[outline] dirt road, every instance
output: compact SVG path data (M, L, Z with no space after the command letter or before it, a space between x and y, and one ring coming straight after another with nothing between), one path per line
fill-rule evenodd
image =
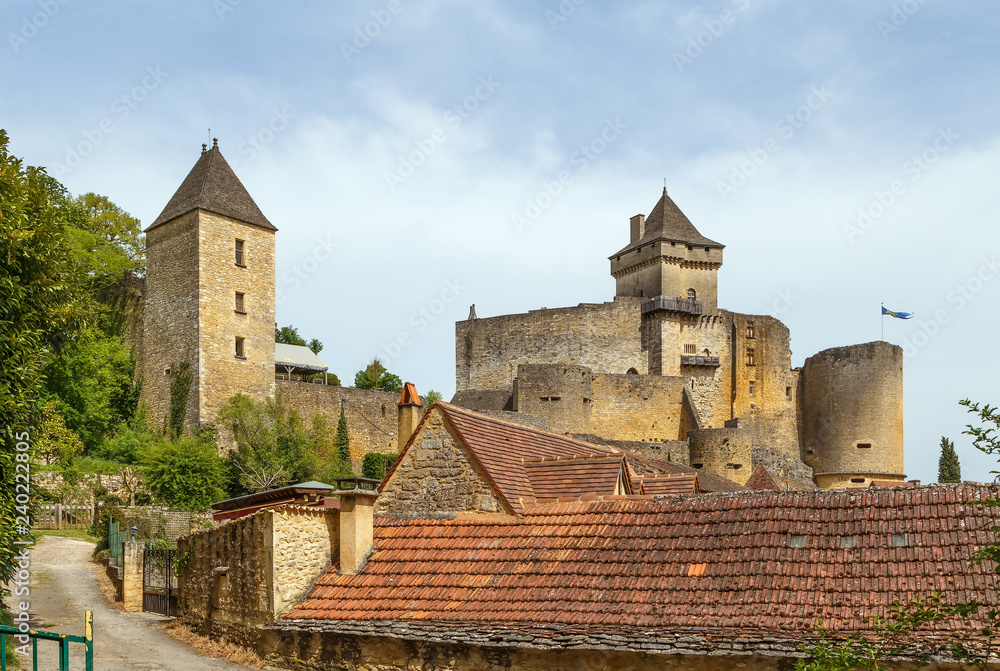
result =
M84 634L85 611L90 610L94 612L94 669L102 671L242 671L249 668L202 656L190 647L170 637L162 628L168 618L146 613L134 614L115 611L107 607L101 595L94 573L88 562L94 547L91 543L71 538L43 536L31 552L30 628L76 635ZM39 668L57 669L56 644L39 642ZM82 651L78 650L72 655L71 670L84 669ZM12 606L16 597L7 597L8 604Z

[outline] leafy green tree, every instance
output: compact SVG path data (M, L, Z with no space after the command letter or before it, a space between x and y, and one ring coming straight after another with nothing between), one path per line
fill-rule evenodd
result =
M237 446L229 455L239 486L246 492L258 492L309 479L314 475L316 468L315 454L310 447L314 443L298 413L287 406L280 392L275 397L258 402L242 394L235 395L219 411L217 420L231 432Z
M428 410L432 404L442 400L442 396L441 392L436 391L432 389L425 394L423 401L424 405Z
M323 343L317 339L313 338L308 342L307 346L313 353L318 355L323 348Z
M55 405L50 403L43 407L35 438L35 453L45 464L50 465L58 463L65 468L71 468L74 464L75 458L83 453L83 443L75 432L67 428L64 418Z
M351 460L350 447L350 442L346 417L343 407L342 406L337 426L336 434L333 441L333 445L336 456L336 472L333 474L339 477L349 477L353 475L353 468Z
M956 483L961 482L961 468L958 456L954 448L954 443L945 437L942 437L940 445L941 449L941 454L939 458L939 482L944 483Z
M0 304L0 374L0 585L5 584L13 573L14 541L18 536L15 527L15 462L30 458L31 450L19 451L16 444L26 445L40 408L44 366L51 353L73 338L78 322L78 305L73 289L73 269L68 260L67 213L63 196L65 190L41 169L25 166L21 160L9 154L7 132L0 129L0 295L4 296Z
M305 340L300 336L296 327L290 325L285 327L276 328L275 335L275 341L279 343L302 346L306 346L307 344Z
M383 480L399 456L395 454L371 453L367 453L364 457L362 469L362 475L366 478Z
M375 358L364 370L358 371L355 376L355 387L361 389L380 389L395 393L401 393L403 389L403 383L397 375L388 372L385 367L379 359Z
M156 500L171 507L193 510L205 509L212 503L225 498L226 473L223 459L218 456L218 451L214 441L197 436L158 441L145 455L142 464L142 478L147 489L152 492Z
M153 428L146 419L146 409L143 405L132 418L120 427L113 436L103 442L95 452L94 456L123 465L134 465L140 463L145 453L159 438Z

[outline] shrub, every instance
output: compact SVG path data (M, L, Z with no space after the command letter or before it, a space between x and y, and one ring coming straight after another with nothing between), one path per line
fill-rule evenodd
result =
M398 455L394 454L374 453L369 453L364 456L362 471L363 477L374 479L383 479L397 459Z

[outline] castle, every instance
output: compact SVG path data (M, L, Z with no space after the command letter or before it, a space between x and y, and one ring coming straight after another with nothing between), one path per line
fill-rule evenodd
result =
M631 217L629 243L609 258L617 292L612 302L486 318L471 318L456 325L456 405L487 413L516 413L556 431L679 462L745 483L758 466L764 466L779 483L826 488L863 487L874 481L903 481L902 350L884 341L830 349L808 358L802 368L792 368L789 329L775 317L731 312L717 307L717 273L723 262L723 245L700 234L665 191L649 215Z
M701 235L665 191L650 215L630 218L630 243L609 258L617 289L613 302L480 319L474 316L456 325L456 394L452 403L711 472L743 485L761 465L780 483L798 486L845 487L903 480L902 351L892 344L877 342L827 350L807 359L802 369L792 369L788 328L774 317L731 312L717 307L717 273L723 262L723 245ZM409 437L401 434L396 395L385 392L304 383L275 376L275 227L260 210L215 144L208 146L161 213L146 230L147 270L143 292L142 330L135 338L143 381L142 398L154 423L167 422L173 408L187 432L214 425L219 408L238 392L260 400L279 392L307 420L319 414L334 422L342 409L346 412L355 463L369 451L393 452ZM185 399L176 397L190 375Z

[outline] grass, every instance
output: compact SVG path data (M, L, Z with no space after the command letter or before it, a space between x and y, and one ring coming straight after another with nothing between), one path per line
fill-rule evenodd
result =
M86 529L65 529L61 530L32 530L32 534L36 539L46 535L51 536L75 538L93 543L97 543L100 539L88 534Z

